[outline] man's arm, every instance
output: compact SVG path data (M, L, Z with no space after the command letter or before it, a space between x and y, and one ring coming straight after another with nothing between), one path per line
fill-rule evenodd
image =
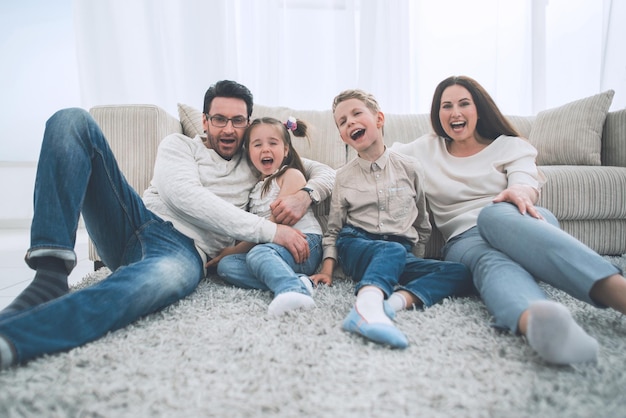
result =
M271 242L276 234L276 224L248 212L221 198L210 185L205 184L200 177L200 164L207 164L208 158L204 158L199 162L199 145L194 140L178 135L170 135L161 142L156 159L152 184L158 193L158 199L163 202L164 209L172 216L189 225L201 230L235 238L242 241L263 242ZM231 194L238 193L248 196L251 173L235 170L215 179L215 188L229 188Z
M330 197L334 186L336 173L335 170L325 164L312 160L303 158L302 160L306 172L305 174L308 181L306 186L318 192L321 201L323 201L329 197Z
M301 190L291 195L280 197L273 202L271 206L273 216L277 223L287 225L293 225L299 221L305 214L312 202L311 198L308 192ZM321 202L331 195L335 180L335 170L324 164L316 161L302 158L308 180L306 187L315 191L319 196Z

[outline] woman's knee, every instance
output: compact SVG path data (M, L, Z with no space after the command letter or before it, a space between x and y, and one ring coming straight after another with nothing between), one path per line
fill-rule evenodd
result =
M516 220L521 219L519 209L513 204L506 202L500 202L498 203L490 204L482 209L479 214L477 220L477 224L480 230L481 230L492 225L497 225L501 223L504 217L514 216L512 219ZM547 222L555 226L559 227L559 221L551 211L543 207L536 206L537 211L540 213ZM530 215L526 215L530 218Z
M559 228L560 228L560 224L558 220L554 214L549 210L543 207L537 207L537 209L547 222Z
M498 203L494 203L486 206L480 211L478 216L477 221L478 226L491 224L504 215L508 215L516 211L519 213L515 205L505 202Z

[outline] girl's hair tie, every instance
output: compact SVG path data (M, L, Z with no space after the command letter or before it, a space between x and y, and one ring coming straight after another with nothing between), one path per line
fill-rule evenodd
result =
M289 130L293 132L297 129L297 125L296 118L292 116L290 116L285 123L286 128Z

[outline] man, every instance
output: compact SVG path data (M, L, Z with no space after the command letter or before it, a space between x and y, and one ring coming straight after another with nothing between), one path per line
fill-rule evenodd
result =
M242 136L252 114L253 98L246 86L230 81L220 81L209 88L205 96L203 122L206 138L197 137L193 139L177 134L166 137L159 146L153 179L142 200L124 178L100 129L88 113L80 109L67 109L58 112L47 121L36 178L33 221L31 228L31 246L26 255L26 263L37 272L33 281L0 315L0 370L44 354L67 350L96 339L108 332L126 326L140 317L160 309L190 294L204 275L204 262L235 240L276 243L285 246L298 261L308 257L308 247L303 234L286 225L276 224L246 212L243 208L256 178L241 150ZM86 289L68 294L67 276L77 262L73 247L80 213L103 261L113 272L108 278ZM273 212L279 222L292 223L304 214L311 202L308 192L302 190L290 200L277 201ZM307 160L307 169L311 182L307 185L325 198L331 193L335 171L322 164Z

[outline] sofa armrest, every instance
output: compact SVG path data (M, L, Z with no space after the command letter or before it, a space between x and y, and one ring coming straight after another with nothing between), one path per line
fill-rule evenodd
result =
M621 110L608 113L604 124L602 140L602 147L601 151L602 165L611 166L626 167L626 109Z
M99 125L108 141L120 168L131 186L141 195L148 186L153 174L153 167L159 144L163 138L172 133L182 133L181 123L174 117L158 106L150 105L105 105L91 108L90 113ZM93 262L100 260L91 241L89 245L89 257Z

